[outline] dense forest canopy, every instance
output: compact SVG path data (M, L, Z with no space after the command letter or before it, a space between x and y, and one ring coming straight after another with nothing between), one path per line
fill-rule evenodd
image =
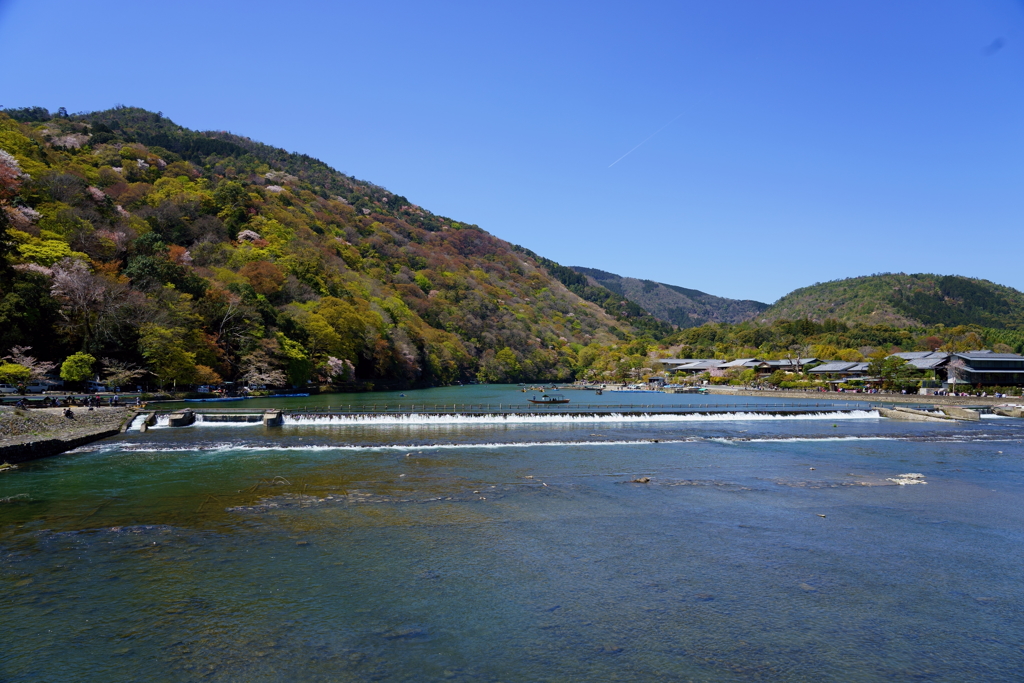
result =
M871 347L1001 346L1022 350L1020 334L1009 328L1019 310L1015 290L999 289L1007 310L992 308L984 281L943 280L905 293L902 325L870 325L801 313L763 323L709 324L682 330L584 274L492 236L476 226L434 214L383 188L342 174L309 155L289 153L227 132L191 132L157 113L120 106L107 111L69 115L31 107L0 112L0 351L0 381L21 381L59 368L65 378L81 381L96 375L118 384L180 387L233 381L258 386L304 386L311 382L338 388L424 386L460 382L637 378L651 372L653 357L782 356L799 347L821 358L853 356ZM935 326L935 293L958 302L964 318L959 327ZM704 293L676 288L691 299Z
M157 113L129 107L67 117L36 108L0 113L5 247L0 347L29 346L38 357L59 360L79 351L100 359L138 364L161 386L230 380L262 384L304 384L310 377L333 383L372 382L382 386L443 384L483 376L570 379L578 367L578 351L588 344L604 345L634 336L628 321L619 323L598 306L573 295L535 259L476 227L433 214L384 189L341 174L310 156L292 154L230 134L190 132Z
M986 280L948 275L888 273L821 283L796 290L782 298L758 316L758 320L798 319L807 318L820 321L831 318L854 324L883 324L903 327L975 325L995 328L1024 329L1024 293Z

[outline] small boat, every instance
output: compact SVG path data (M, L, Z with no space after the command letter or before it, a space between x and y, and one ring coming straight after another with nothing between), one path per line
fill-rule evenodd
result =
M570 400L565 398L562 394L543 394L540 399L533 398L529 399L529 402L535 404L566 404L570 402Z
M184 399L185 402L222 402L239 401L244 400L248 397L219 397L217 398L204 398L188 399Z
M277 394L269 396L268 398L293 397L307 397L311 394L307 393L291 393L287 394Z

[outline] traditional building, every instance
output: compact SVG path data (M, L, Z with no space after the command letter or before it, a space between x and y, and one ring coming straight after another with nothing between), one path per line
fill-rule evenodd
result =
M989 351L973 351L962 353L953 353L947 367L948 379L951 389L957 384L964 384L972 386L1024 386L1024 356L1011 353L996 353Z

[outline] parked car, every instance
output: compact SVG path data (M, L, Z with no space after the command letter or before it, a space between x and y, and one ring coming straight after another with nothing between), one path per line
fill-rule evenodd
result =
M53 385L49 382L44 380L34 380L27 383L26 388L27 393L33 393L40 394L53 389Z
M13 393L17 393L18 389L16 385L4 384L0 383L0 393L7 394Z
M93 392L98 392L109 391L109 388L104 384L100 382L94 381L87 381L85 385L86 391Z

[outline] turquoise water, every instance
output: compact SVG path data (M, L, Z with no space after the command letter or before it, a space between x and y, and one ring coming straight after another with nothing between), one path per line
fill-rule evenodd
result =
M127 434L69 455L30 463L0 476L1 680L504 681L770 681L1020 681L1024 667L1024 621L1020 563L1024 541L1024 425L1021 420L987 419L974 425L893 423L862 413L797 418L733 416L584 421L570 417L518 424L469 416L395 425L326 421L272 427L207 425ZM468 387L407 393L406 400L481 402L517 393L512 388ZM722 401L716 397L625 395L634 403ZM920 473L925 484L899 485L889 479ZM381 395L363 395L350 401L381 402Z

